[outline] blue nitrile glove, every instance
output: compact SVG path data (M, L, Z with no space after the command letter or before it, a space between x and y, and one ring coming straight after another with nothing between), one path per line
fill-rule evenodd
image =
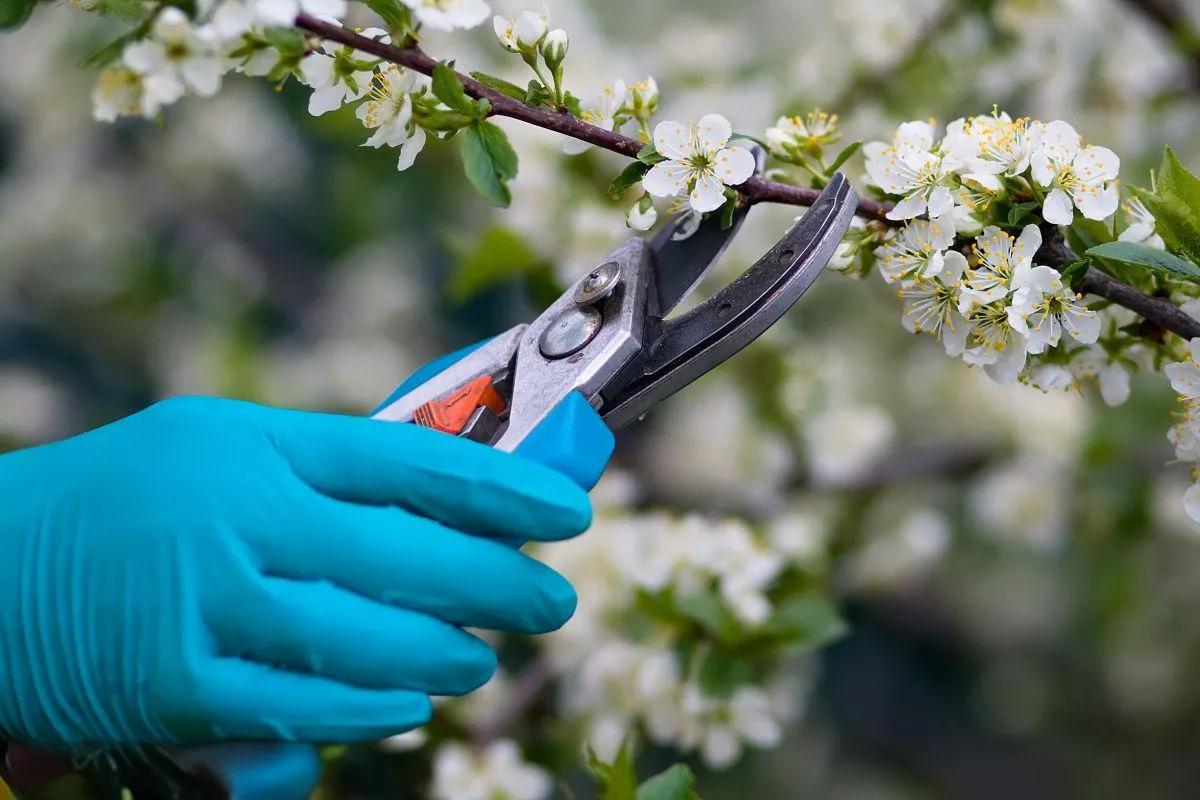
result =
M574 608L574 593L560 575L491 538L561 539L579 533L591 520L586 495L575 483L531 459L582 463L576 475L595 479L611 451L611 435L578 395L562 405L518 457L411 425L265 408L235 401L194 398L167 401L112 425L63 442L0 457L0 725L7 738L50 744L264 740L353 741L387 736L422 723L429 716L428 694L459 694L482 684L495 668L495 654L460 626L541 632L561 626ZM583 452L566 453L564 445L583 443Z

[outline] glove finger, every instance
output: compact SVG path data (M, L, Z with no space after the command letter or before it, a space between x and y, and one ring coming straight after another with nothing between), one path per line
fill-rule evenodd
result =
M591 509L586 493L562 474L519 456L500 452L474 442L416 426L338 415L275 411L272 423L280 450L303 481L328 497L370 505L398 505L456 528L470 530L485 535L514 536L542 540L558 540L579 534L590 525Z
M311 796L321 775L321 760L314 747L307 744L254 743L235 744L193 748L174 752L175 758L183 766L200 765L213 770L222 777L228 787L233 800L295 800Z
M496 655L486 643L454 626L420 613L385 605L326 583L262 578L235 603L227 603L208 621L222 653L363 687L378 689L406 689L441 695L459 695L473 690L489 680L496 668Z
M582 488L590 489L597 483L614 450L614 435L581 393L571 392L532 432L517 448L517 454L561 472Z
M296 580L329 581L349 591L391 605L423 613L454 625L541 634L562 626L575 610L576 593L562 576L532 558L493 540L457 531L399 509L357 505L314 495L299 511L284 537L273 532L250 541L266 573Z
M432 708L429 698L423 693L404 690L376 690L352 686L325 678L288 672L241 659L221 658L206 666L197 686L196 699L203 717L211 725L210 736L222 739L273 741L352 742L377 740L423 725L429 720Z

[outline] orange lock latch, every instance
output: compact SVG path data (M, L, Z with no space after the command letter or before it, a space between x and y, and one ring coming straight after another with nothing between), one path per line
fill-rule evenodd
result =
M461 387L442 399L431 401L421 406L414 412L413 419L416 424L451 434L458 435L464 430L471 416L480 406L484 406L498 416L505 410L505 402L494 386L492 377L486 375L475 379Z

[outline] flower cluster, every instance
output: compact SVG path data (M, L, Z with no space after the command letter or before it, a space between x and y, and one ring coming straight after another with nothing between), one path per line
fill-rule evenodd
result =
M789 610L810 601L789 589L802 562L786 558L795 542L785 549L741 521L650 514L599 518L594 534L538 553L579 586L580 606L573 621L547 641L548 654L565 679L564 707L587 723L589 743L604 757L614 754L629 731L641 727L652 742L699 753L708 765L718 769L736 762L744 746L767 747L779 742L782 724L795 716L796 683L806 677L791 655L796 645L813 646L818 641L798 641L784 633ZM741 661L739 643L757 641L759 658ZM811 632L817 639L832 632ZM630 629L642 632L631 639Z
M1074 388L1084 379L1099 379L1104 399L1111 403L1123 402L1128 393L1128 375L1114 340L1098 344L1106 327L1116 337L1117 323L1094 309L1066 284L1057 270L1037 263L1044 236L1037 217L1049 225L1071 225L1077 212L1088 220L1109 220L1118 209L1117 176L1120 162L1109 149L1083 145L1080 135L1066 122L1043 123L997 113L953 121L939 142L930 123L916 121L900 126L890 143L874 142L865 146L867 176L884 195L898 199L888 218L903 224L870 244L884 281L896 284L904 306L902 322L908 330L938 337L949 355L982 367L1001 384L1022 380L1045 390Z

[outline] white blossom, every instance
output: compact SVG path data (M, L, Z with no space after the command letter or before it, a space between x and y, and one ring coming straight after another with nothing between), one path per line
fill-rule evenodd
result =
M1058 346L1063 331L1080 344L1094 344L1100 335L1102 322L1098 314L1080 304L1078 295L1069 287L1063 286L1056 276L1053 280L1054 287L1043 293L1040 289L1014 303L1010 315L1014 325L1027 339L1027 349L1030 354L1041 354L1051 347Z
M516 34L515 21L500 15L493 16L493 26L496 37L502 47L510 52L519 52L520 48Z
M1073 356L1069 366L1075 376L1082 380L1093 379L1097 381L1102 399L1109 406L1119 406L1128 400L1130 393L1130 371L1122 361L1109 355L1100 345L1094 345Z
M987 227L977 240L973 249L979 265L967 270L964 286L962 311L966 313L972 303L984 305L1005 298L1016 289L1028 284L1030 271L1034 270L1033 259L1042 243L1042 234L1037 226L1032 224L1025 227L1018 239L997 227Z
M816 110L805 116L786 116L778 118L776 125L766 130L765 139L774 154L785 159L795 158L799 154L816 150L837 139L838 116Z
M582 119L590 124L610 131L616 128L616 118L622 111L626 103L627 89L624 81L619 79L611 85L601 90L598 97L598 106L584 110ZM587 142L573 138L567 140L563 146L563 152L573 155L585 152L591 145Z
M1156 230L1157 220L1140 199L1134 198L1124 206L1129 225L1119 234L1119 241L1128 242L1162 250L1166 248L1163 240Z
M434 757L432 796L437 800L542 800L550 795L552 783L547 771L525 762L516 743L505 738L488 744L481 754L463 744L451 742L440 747Z
M991 378L1000 384L1011 384L1016 382L1027 362L1027 345L1021 330L1014 327L1009 306L1003 300L983 305L976 305L967 316L970 327L966 348L961 357L969 364L982 366Z
M1088 219L1105 220L1119 208L1119 195L1114 182L1119 176L1120 160L1110 149L1094 146L1082 147L1082 138L1072 126L1062 121L1048 123L1040 132L1031 161L1033 179L1044 188L1050 190L1043 206L1043 215L1047 222L1057 225L1070 225L1073 221L1076 207Z
M547 12L539 13L532 11L523 11L517 18L515 25L515 30L517 42L524 47L533 47L540 43L542 39L547 33L549 20Z
M345 103L360 99L371 89L373 69L355 69L350 62L354 60L366 60L372 58L367 54L325 41L320 52L314 52L304 58L300 65L301 73L305 82L314 90L309 99L309 113L316 116L335 110ZM366 28L359 33L363 36L386 42L390 40L385 31L378 28Z
M119 117L146 113L146 116L153 116L158 108L146 112L144 104L145 89L143 76L130 68L121 66L106 69L100 73L92 93L93 115L96 120L106 122L113 122Z
M627 214L627 224L631 229L639 231L648 231L656 224L658 216L657 211L652 203L644 203L640 200L629 207Z
M714 211L725 202L724 193L725 186L738 186L754 174L755 158L747 149L726 146L732 134L730 123L722 115L708 114L695 123L663 122L657 125L654 132L654 143L657 151L668 159L653 166L643 179L643 186L649 194L659 197L672 197L686 195L691 206L697 212Z
M158 14L151 29L151 37L128 44L123 53L124 64L143 76L143 105L154 109L146 114L156 113L157 108L175 101L187 91L202 96L212 96L220 89L224 63L218 52L215 34L211 30L194 26L183 11L174 7L167 7Z
M250 0L250 6L259 22L269 26L292 26L298 14L302 12L318 17L330 19L339 19L346 16L348 9L346 0Z
M485 0L400 0L412 10L418 22L433 29L440 30L467 29L476 27L485 21L492 12Z
M898 293L903 302L902 324L910 333L928 333L938 338L942 343L948 356L958 357L963 354L971 327L960 310L961 303L962 277L967 267L967 259L960 253L954 251L944 254L943 268L936 276L906 282Z
M914 220L903 228L891 234L885 244L876 251L882 276L889 283L908 278L932 278L941 273L944 267L946 251L954 245L955 233L954 226L939 220Z
M1033 151L1033 145L1039 126L1027 119L1012 120L1007 114L999 113L994 115L980 116L957 120L949 125L946 140L947 149L960 155L963 165L960 169L962 178L976 183L987 190L996 191L1002 187L1000 177L1015 177L1024 173L1029 167Z
M924 122L910 122L901 126L895 134L890 145L883 142L871 142L864 149L867 173L871 181L886 193L904 198L887 215L889 219L900 221L915 218L925 214L933 218L950 212L954 204L952 176L954 163L934 150L933 126Z
M363 145L377 148L383 146L400 148L397 169L402 171L410 167L425 144L426 138L425 131L413 122L412 93L423 89L423 84L417 74L390 63L376 75L372 83L368 99L356 109L356 114L366 127L375 131Z

